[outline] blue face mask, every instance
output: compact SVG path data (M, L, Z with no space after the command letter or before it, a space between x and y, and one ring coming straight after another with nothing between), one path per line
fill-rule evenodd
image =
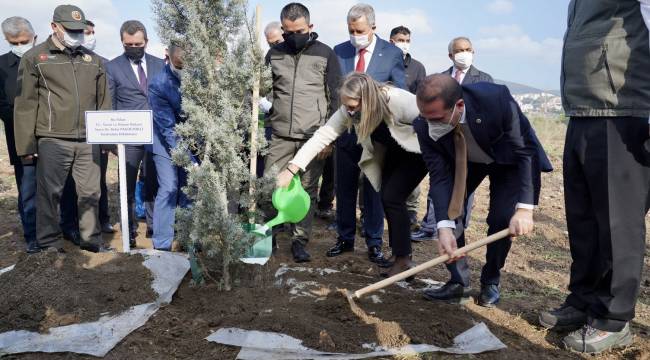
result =
M431 121L427 120L428 125L429 135L434 141L438 141L441 138L449 133L454 130L455 126L451 124L453 118L456 112L456 107L455 105L451 116L448 122L436 121Z

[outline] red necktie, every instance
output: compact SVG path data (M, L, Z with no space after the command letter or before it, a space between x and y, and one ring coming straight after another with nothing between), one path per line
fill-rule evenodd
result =
M359 52L358 56L359 56L356 66L355 71L357 72L364 73L365 71L365 58L364 56L367 51L367 49L363 48L364 49L360 49Z
M456 81L460 84L461 82L461 77L463 73L464 72L459 69L457 69L454 77Z

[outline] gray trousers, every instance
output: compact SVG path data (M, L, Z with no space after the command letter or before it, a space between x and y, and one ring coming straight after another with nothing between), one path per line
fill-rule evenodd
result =
M57 235L61 232L59 224L59 212L61 197L68 175L71 174L76 185L79 226L82 241L90 242L98 245L102 242L98 216L99 211L100 187L100 149L98 145L90 145L80 141L73 141L51 138L42 138L38 140L37 187L36 207L37 237L38 243L42 246L62 247L61 238Z
M307 243L311 235L314 212L318 198L318 186L319 180L322 174L325 161L314 158L307 167L305 172L300 175L302 185L310 197L311 202L309 212L303 220L292 226L292 239L300 241L303 245ZM290 161L307 140L303 140L284 138L273 135L271 139L267 154L265 158L265 166L264 173L267 174L274 166L279 170L284 170ZM269 215L269 219L276 215L274 210ZM264 206L268 209L272 209L272 206Z
M415 212L417 213L419 206L419 197L421 192L420 187L420 185L418 185L409 196L406 201L407 210L410 212Z

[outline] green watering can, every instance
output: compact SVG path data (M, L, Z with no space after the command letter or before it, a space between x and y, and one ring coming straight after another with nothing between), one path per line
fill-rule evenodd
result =
M309 210L311 201L309 196L302 186L299 176L295 175L287 188L277 188L272 195L272 202L274 207L278 212L277 216L262 226L258 225L247 224L247 230L260 236L262 238L252 246L245 257L239 260L248 263L264 264L272 254L272 242L271 227L285 223L296 223L302 220L307 214Z

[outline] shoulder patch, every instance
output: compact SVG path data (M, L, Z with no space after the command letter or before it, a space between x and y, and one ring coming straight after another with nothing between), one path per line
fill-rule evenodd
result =
M48 55L44 53L40 53L38 57L40 61L47 61L48 59Z

